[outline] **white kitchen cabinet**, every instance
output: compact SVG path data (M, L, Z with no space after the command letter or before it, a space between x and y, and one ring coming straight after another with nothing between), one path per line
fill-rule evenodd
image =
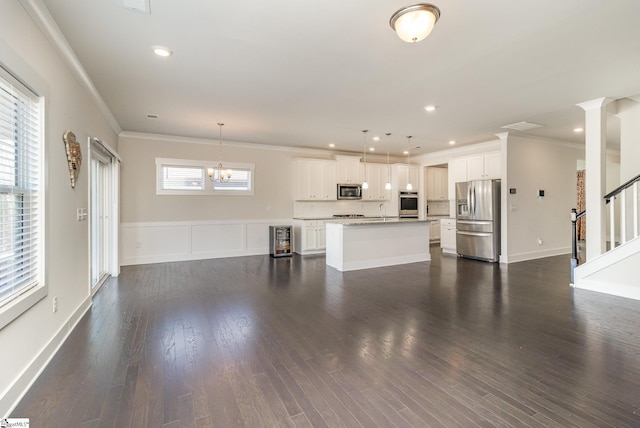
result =
M325 252L326 246L326 225L324 220L299 220L294 223L294 252L304 255L305 254L315 254Z
M439 168L431 167L427 168L426 179L426 188L427 200L445 200L449 199L448 194L449 194L448 189L449 184L448 181L448 168Z
M328 160L306 159L296 159L294 162L294 199L300 201L331 201L337 199L336 176L336 162Z
M467 159L467 181L486 179L499 179L501 176L501 155L499 152L490 154L472 157Z
M363 166L360 161L360 157L352 156L336 156L336 163L337 167L336 178L338 184L358 184L363 182Z
M397 190L401 191L406 190L409 183L413 186L411 190L416 191L419 189L419 166L415 165L399 164L394 164L394 171L396 176Z
M388 166L384 164L373 164L369 163L365 166L366 170L365 176L370 188L362 190L362 201L384 201L390 199L390 190L386 190L385 186L389 178Z
M449 253L456 254L456 219L440 219L440 246L442 249L443 253Z
M430 223L430 242L436 242L440 241L441 237L440 222L440 220L432 220Z

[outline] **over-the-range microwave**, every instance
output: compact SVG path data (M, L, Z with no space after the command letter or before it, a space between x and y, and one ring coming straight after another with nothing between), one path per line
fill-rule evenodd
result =
M337 200L358 200L362 198L361 186L358 184L337 184Z

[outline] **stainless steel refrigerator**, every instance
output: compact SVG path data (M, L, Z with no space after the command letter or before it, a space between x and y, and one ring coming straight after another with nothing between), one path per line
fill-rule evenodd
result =
M457 252L459 256L494 262L499 261L500 249L500 180L476 180L474 181L456 183L456 236Z

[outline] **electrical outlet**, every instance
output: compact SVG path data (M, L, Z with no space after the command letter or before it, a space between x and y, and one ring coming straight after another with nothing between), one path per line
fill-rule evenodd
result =
M58 308L58 300L57 296L55 297L53 297L53 313L56 313Z

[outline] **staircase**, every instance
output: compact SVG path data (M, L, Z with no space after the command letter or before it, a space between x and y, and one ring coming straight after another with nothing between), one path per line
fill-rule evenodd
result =
M578 213L572 209L573 237L573 251L571 265L571 282L574 287L640 300L640 243L639 190L640 174L603 197L610 208L608 239L610 243L610 249L603 254L578 266L577 247L577 240L575 232L575 223L585 212Z

